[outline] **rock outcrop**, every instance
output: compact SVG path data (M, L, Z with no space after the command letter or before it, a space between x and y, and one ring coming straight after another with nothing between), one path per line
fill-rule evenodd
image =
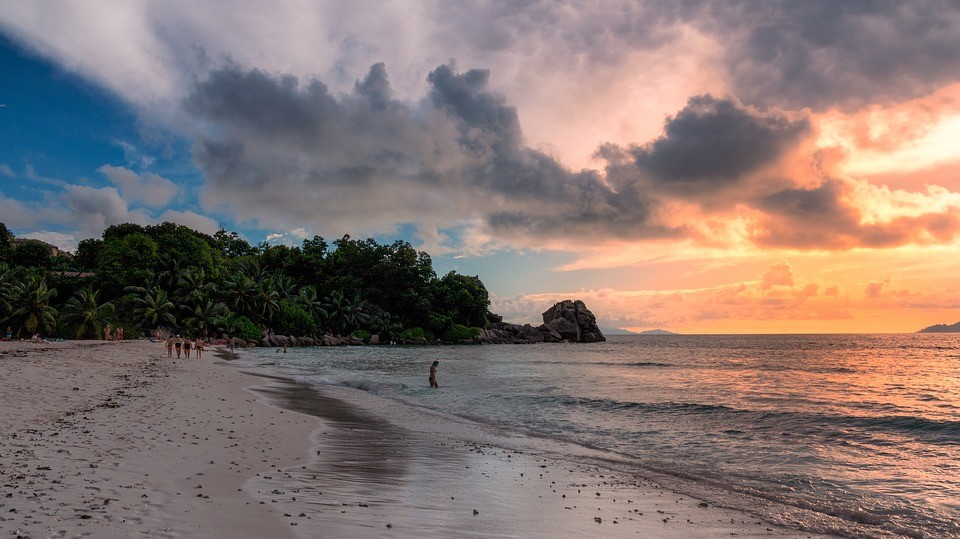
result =
M596 316L579 300L566 300L556 304L542 314L544 323L536 327L529 324L522 325L499 322L490 324L476 337L475 341L482 344L517 344L546 342L550 343L561 342L583 343L600 342L606 340L596 323ZM496 319L488 316L488 320Z
M488 313L486 326L479 335L471 340L458 341L452 344L520 344L568 342L573 343L588 343L601 342L606 340L596 321L596 317L581 300L565 300L556 304L542 314L543 324L538 325L505 323L499 315ZM278 335L269 329L264 329L262 339L246 341L234 339L237 346L257 346L278 348L288 346L353 346L366 344L377 345L387 343L377 335L372 335L366 343L354 336L341 336L328 333L320 337ZM424 340L419 341L403 341L402 344L432 344Z

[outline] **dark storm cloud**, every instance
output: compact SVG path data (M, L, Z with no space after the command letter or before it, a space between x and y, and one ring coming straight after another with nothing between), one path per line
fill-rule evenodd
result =
M725 60L735 94L747 104L776 105L796 109L807 107L822 110L837 105L844 108L879 102L917 97L960 79L960 4L954 0L921 0L908 2L892 0L834 0L756 2L743 0L738 2L694 2L683 9L686 20L710 33L725 46Z
M764 198L755 205L766 214L760 226L761 234L756 240L759 245L805 249L848 249L857 247L882 248L910 244L948 243L960 236L960 214L955 209L898 217L885 222L863 222L861 213L845 199L846 185L836 180L827 180L820 186L810 189L787 189Z
M663 136L644 146L632 149L637 164L657 186L680 192L710 191L738 182L751 173L772 162L794 146L812 130L806 118L792 119L781 113L757 113L730 99L718 99L708 94L691 98L684 109L666 122Z
M490 55L522 47L553 69L562 69L565 61L580 66L617 66L633 52L662 53L682 40L689 26L714 40L732 92L745 103L762 106L779 106L794 110L806 107L821 111L832 107L855 108L866 104L919 97L960 78L960 3L955 0L724 0L598 2L575 4L550 0L510 2L476 0L442 4L437 13L437 41ZM556 51L557 62L541 54L542 50Z
M565 237L590 234L645 235L664 233L647 222L654 202L629 183L608 185L596 171L571 172L549 155L524 146L518 114L502 97L487 90L489 72L476 69L457 74L450 66L440 66L429 74L429 95L415 108L394 100L384 66L376 63L349 95L333 96L319 80L302 84L294 78L231 66L212 73L185 101L185 108L206 126L194 149L196 161L207 175L209 200L232 207L242 219L271 214L274 222L308 222L320 230L332 222L375 222L384 227L407 221L446 226L468 217L479 217L501 234Z

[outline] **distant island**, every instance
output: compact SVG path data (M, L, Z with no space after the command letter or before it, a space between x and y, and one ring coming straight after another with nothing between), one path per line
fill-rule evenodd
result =
M931 326L922 329L917 333L956 333L960 332L960 322L951 325L939 324Z
M678 335L676 333L661 329L654 329L652 330L647 330L638 334L642 335Z
M608 335L635 335L638 333L622 328L601 328L603 334Z

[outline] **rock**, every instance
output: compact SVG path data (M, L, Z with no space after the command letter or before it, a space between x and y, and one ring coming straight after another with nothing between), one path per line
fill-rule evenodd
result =
M606 340L596 323L596 317L585 305L581 300L565 300L556 304L542 314L544 324L558 333L565 339L574 342L601 342Z
M596 322L596 316L579 300L566 300L556 304L542 314L544 323L539 326L511 324L502 322L502 317L488 313L487 318L489 323L472 342L482 344L517 344L571 342L581 342L588 343L606 341Z
M576 322L566 318L560 317L545 322L545 326L552 332L558 334L562 340L566 340L572 342L580 342L580 329Z
M378 334L374 334L370 336L369 340L369 344L374 345L379 345L380 343L380 339Z

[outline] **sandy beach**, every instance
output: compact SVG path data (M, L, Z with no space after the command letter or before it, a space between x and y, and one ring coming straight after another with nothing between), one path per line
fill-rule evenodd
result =
M409 423L391 424L369 410L291 382L242 371L208 351L202 360L169 360L160 344L143 341L116 343L82 341L62 343L0 343L0 470L0 530L3 536L50 537L317 537L419 537L426 536L513 537L814 537L807 533L771 525L746 512L718 507L645 481L626 481L595 465L559 461L533 448L520 450L485 443L457 428L430 428L437 423L412 411Z

